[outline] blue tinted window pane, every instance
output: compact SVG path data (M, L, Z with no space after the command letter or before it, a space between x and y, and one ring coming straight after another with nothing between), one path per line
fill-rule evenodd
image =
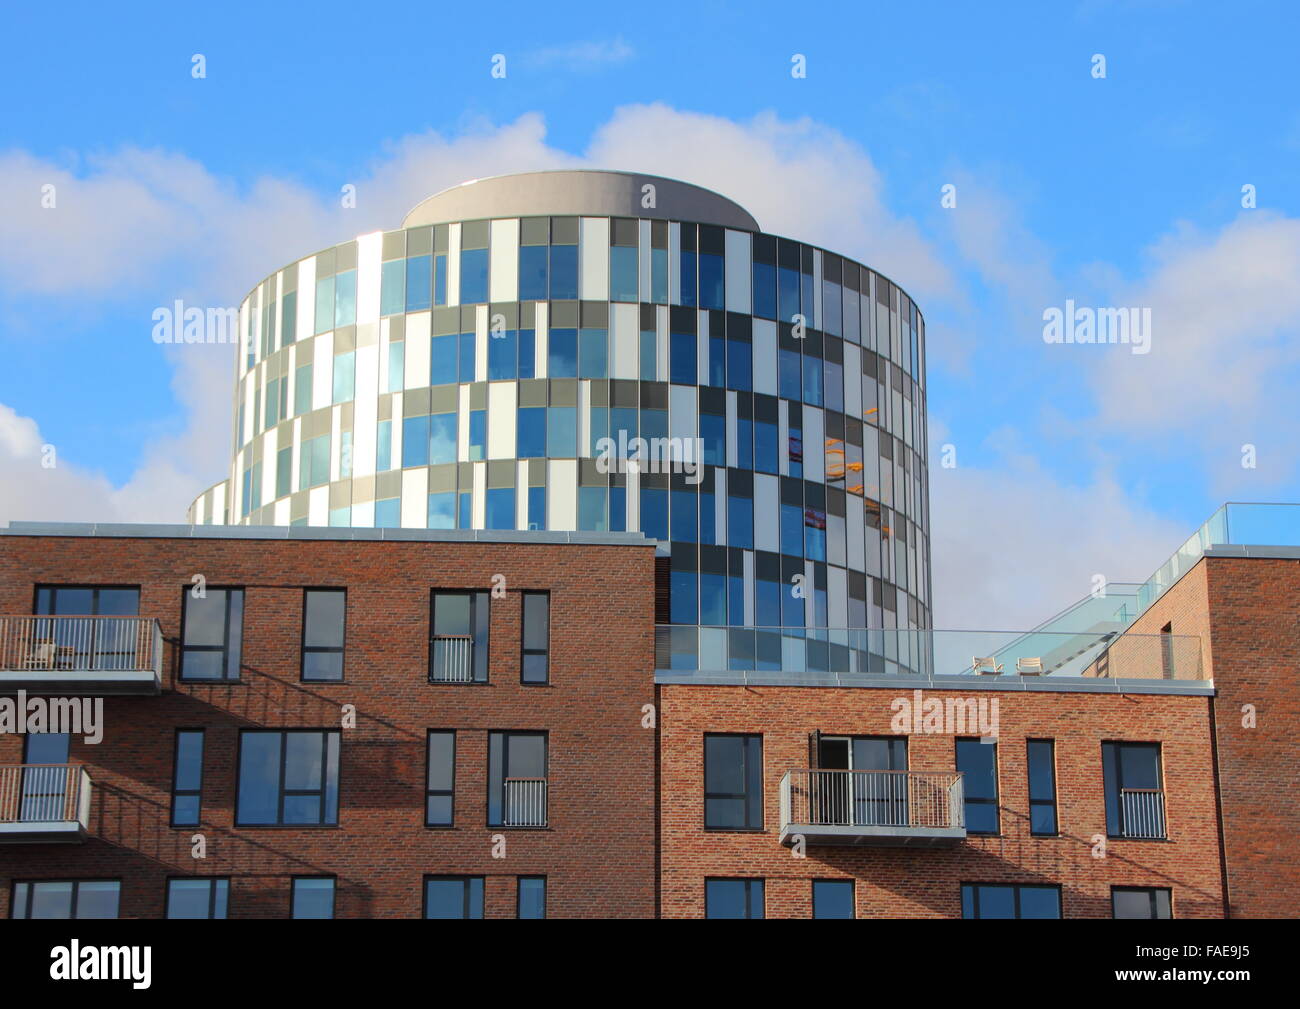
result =
M278 820L278 806L280 773L281 733L244 733L241 742L237 822L245 824L275 824Z
M779 372L779 393L782 398L799 401L802 394L802 387L800 367L800 355L797 351L781 348L778 356Z
M518 378L523 379L529 379L535 377L536 353L535 330L528 329L518 331Z
M728 497L728 545L749 549L753 547L753 500L747 497Z
M553 300L576 300L578 296L578 246L552 246L550 250L551 275L550 280L551 289L549 297Z
M548 337L548 373L550 378L577 378L577 329L561 328L550 330Z
M552 407L548 410L547 425L547 456L554 458L568 458L577 456L576 407Z
M473 304L487 301L488 281L488 249L469 249L461 251L460 304Z
M375 509L375 528L400 528L400 500L396 498L376 500Z
M428 495L428 509L427 524L430 529L454 529L456 525L456 492L449 491Z
M822 360L807 355L803 362L803 397L804 401L813 405L822 405Z
M640 529L649 539L668 540L668 494L667 490L642 487L640 491Z
M654 381L657 377L657 340L655 331L641 331L640 336L639 357L640 379L644 381Z
M486 410L472 410L469 414L468 455L470 461L481 461L485 458L486 444Z
M519 300L523 301L548 299L547 278L548 246L540 246L522 246L519 250Z
M335 356L333 363L333 403L340 403L349 401L354 398L355 381L355 351Z
M695 334L674 332L670 336L670 382L691 385L696 384L698 368L698 352Z
M505 330L498 333L490 333L488 343L488 380L509 380L517 377L518 347L517 330Z
M736 445L737 465L740 469L753 469L753 422L743 417L737 417Z
M403 422L402 453L402 467L423 466L428 464L429 440L429 417L406 417Z
M778 473L778 428L776 424L756 420L754 424L754 465L758 471L774 474Z
M544 877L525 877L518 880L518 919L545 919L545 907L546 881Z
M803 508L796 504L782 503L780 519L780 547L782 553L793 556L803 556Z
M292 916L295 919L332 919L334 915L334 888L335 884L333 879L296 879L293 883Z
M389 346L388 375L387 392L401 392L404 384L405 342L393 342Z
M813 910L814 918L842 919L854 919L854 884L850 881L828 881L818 880L813 882Z
M541 530L546 528L546 488L542 486L528 488L528 529L533 530Z
M759 880L728 880L706 880L706 917L711 918L763 918L763 882Z
M489 488L486 492L486 504L485 529L508 530L515 528L515 493L514 488Z
M721 310L724 306L723 257L707 253L699 253L699 308Z
M458 493L458 527L462 529L468 529L473 528L472 505L472 494L468 491L463 491Z
M356 318L356 285L357 275L355 270L350 270L336 275L335 302L335 314L334 321L336 327L355 324Z
M626 531L626 514L627 500L625 487L611 487L609 491L609 530L617 532Z
M518 408L517 429L517 458L538 458L546 456L546 408L541 407Z
M682 251L681 255L680 302L683 306L693 307L697 305L697 263L696 254L692 251Z
M673 571L670 576L670 615L672 623L681 623L694 624L698 622L697 577L694 571Z
M381 271L381 315L401 314L405 309L406 299L406 259L397 259L383 263Z
M602 448L608 450L608 445L601 445L608 436L609 409L605 407L591 407L589 411L589 436L588 451L591 456L598 457L602 455Z
M406 311L411 312L425 310L431 308L431 257L427 255L408 258L406 262Z
M606 531L606 487L579 487L579 502L578 529L585 531Z
M726 576L718 573L700 572L700 623L717 627L725 625L727 616L726 594Z
M610 301L634 302L638 300L638 251L636 247L625 247L618 246L610 248Z
M579 378L607 378L607 331L603 329L582 329L579 334Z
M335 278L331 276L317 279L316 291L315 333L321 333L327 331L332 327L334 318L334 298Z
M433 256L433 304L439 306L445 306L447 302L447 283L448 273L446 252Z
M702 412L699 416L700 437L703 444L703 463L713 466L726 466L726 417Z
M464 383L477 381L476 366L476 335L470 332L459 334L458 341L459 366L458 373L459 382Z
M838 283L823 280L822 328L825 332L835 336L842 336L842 286Z
M701 544L717 545L716 522L716 499L714 494L701 492L699 504L699 518L700 540Z
M433 336L430 347L431 363L430 385L453 384L457 382L458 371L457 366L457 336L453 335Z
M778 317L781 321L792 322L795 315L800 314L800 276L799 271L781 267L778 271L779 285L778 296L779 300Z
M429 416L429 463L434 464L454 463L457 459L457 413L445 413Z
M1019 888L1020 906L1020 917L1028 919L1060 919L1060 891L1054 887L1022 886Z
M668 300L668 253L666 249L651 249L651 300L658 304L666 304Z
M824 510L810 507L804 509L805 541L806 556L810 559L822 561L826 561L826 514Z

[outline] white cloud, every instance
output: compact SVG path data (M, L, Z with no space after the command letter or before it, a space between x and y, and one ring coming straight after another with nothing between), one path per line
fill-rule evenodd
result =
M960 453L955 469L940 468L937 446L932 447L931 487L934 626L957 629L1021 630L1034 626L1091 592L1093 575L1102 574L1108 582L1143 582L1186 538L1190 530L1135 503L1127 490L1103 471L1074 486L1063 484L1020 447L1007 431L995 436L995 464L977 467L963 464Z
M629 62L635 55L634 49L619 35L612 39L577 42L542 48L525 53L521 58L522 65L530 68L565 69L580 72L589 72Z

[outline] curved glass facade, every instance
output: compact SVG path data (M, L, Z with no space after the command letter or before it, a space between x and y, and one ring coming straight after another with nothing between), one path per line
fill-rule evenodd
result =
M669 559L671 622L712 625L904 628L929 626L930 596L923 318L905 292L866 266L812 246L758 232L661 216L559 216L540 205L536 216L450 221L367 235L300 260L262 281L242 304L231 480L203 494L190 511L194 523L639 531L662 542Z

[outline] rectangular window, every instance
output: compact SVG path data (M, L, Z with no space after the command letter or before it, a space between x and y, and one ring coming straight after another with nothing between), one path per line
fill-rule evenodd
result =
M545 827L547 823L547 733L534 731L500 731L488 733L488 827Z
M460 304L465 305L486 302L488 289L489 254L486 248L462 249L460 263Z
M523 615L521 682L533 684L546 684L549 678L549 594L545 592L525 592L522 597Z
M204 681L238 681L240 677L244 591L240 588L223 588L205 587L201 596L194 595L197 588L184 590L180 674L181 680Z
M344 658L346 589L309 589L304 591L304 608L301 662L301 676L304 681L342 681L344 673Z
M139 663L136 637L139 626L132 620L92 619L72 621L35 621L29 658L34 664L55 665L59 668L92 670L111 669L130 669ZM44 616L82 616L100 618L135 617L139 612L139 587L37 586L33 614Z
M313 376L313 365L309 363L296 368L295 375L294 410L295 416L310 412L312 408Z
M546 919L546 876L520 876L517 885L517 919Z
M427 754L426 809L426 827L452 827L454 822L455 747L455 731L432 731L428 732Z
M169 919L227 919L229 888L229 880L225 878L186 878L168 880L167 888L165 917Z
M333 919L335 915L335 904L336 882L333 877L295 877L292 882L291 911L291 919Z
M424 888L424 919L482 919L484 906L484 877L450 876L426 876Z
M434 591L432 595L429 681L443 683L486 683L488 679L488 659L490 598L488 592L458 592Z
M705 734L704 741L705 829L717 830L763 830L762 762L762 735Z
M10 916L15 919L116 919L118 915L121 881L112 880L44 881L14 882Z
M1162 780L1160 744L1155 743L1103 742L1102 746L1107 832L1110 837L1137 839L1162 839L1166 837L1165 808Z
M705 880L705 917L723 919L765 919L764 892L764 879L727 879L712 878Z
M176 827L198 826L201 818L201 799L203 771L204 729L191 730L184 729L176 731L171 811L171 826Z
M855 919L854 884L853 880L814 880L812 885L813 891L813 917L831 919Z
M1112 887L1112 917L1118 919L1171 919L1171 890L1167 888Z
M236 826L332 826L338 824L339 767L339 732L311 730L242 730L240 740Z
M962 884L962 917L966 919L1061 919L1061 892L1059 886L968 884Z
M1055 836L1058 832L1055 773L1054 744L1052 740L1032 740L1027 740L1027 757L1031 834L1041 836Z
M997 743L984 743L978 738L957 738L956 743L956 768L963 776L965 819L968 833L998 835L1000 828L997 771Z

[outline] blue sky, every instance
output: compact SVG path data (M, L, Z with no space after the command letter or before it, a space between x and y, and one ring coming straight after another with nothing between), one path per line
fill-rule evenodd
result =
M1150 3L662 4L646 9L612 5L315 3L309 16L288 5L13 7L0 43L0 333L0 478L0 521L64 514L71 505L117 517L150 517L219 479L229 420L227 358L186 361L147 340L151 310L183 296L235 303L268 271L322 244L398 223L403 205L452 181L594 157L694 180L736 196L768 227L859 256L907 286L928 318L936 581L947 584L953 623L1054 610L1087 591L1086 575L1141 579L1223 500L1297 500L1295 381L1300 374L1300 76L1293 53L1300 17L1290 3ZM1081 304L1153 306L1152 354L1139 358L1123 348L1045 346L1040 313L1068 297ZM31 207L34 183L55 178L70 212L55 237ZM56 444L66 483L46 486L24 466L34 444ZM674 154L652 135L687 121L717 146ZM361 206L352 218L337 211L337 191L356 182ZM860 208L847 222L827 208L844 196ZM955 445L958 467L939 470L940 445ZM507 54L507 79L489 75L492 54ZM207 79L190 77L191 54L207 57ZM807 78L791 78L791 54L807 56ZM957 185L957 208L939 206L943 184ZM1242 208L1242 185L1256 186L1258 208ZM1106 56L1106 79L1090 75L1093 54ZM1257 449L1256 468L1240 465L1245 444Z

